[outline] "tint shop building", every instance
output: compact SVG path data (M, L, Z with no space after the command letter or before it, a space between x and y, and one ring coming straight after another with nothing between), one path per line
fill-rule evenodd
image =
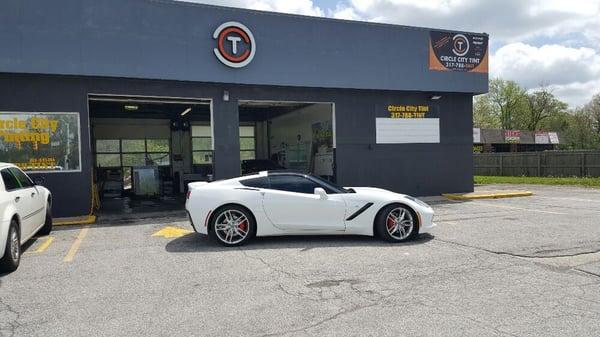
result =
M54 196L54 216L87 215L91 206L92 187L95 182L103 198L130 196L159 196L183 194L186 182L238 176L247 160L262 159L274 165L318 174L346 186L374 186L417 195L472 191L472 95L488 92L488 35L326 19L219 7L164 0L81 0L77 1L13 0L0 2L0 160L15 163L41 177Z

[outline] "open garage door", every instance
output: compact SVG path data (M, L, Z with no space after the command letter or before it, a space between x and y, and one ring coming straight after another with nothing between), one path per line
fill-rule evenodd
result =
M212 160L213 152L210 105L210 100L111 96L94 95L89 97L89 106L94 164L94 174L101 202L101 212L129 212L133 209L143 211L145 206L152 211L157 211L156 207L167 207L181 208L183 196L188 181L212 180L213 168Z
M315 174L330 180L335 180L335 119L333 103L290 102L274 101L240 101L239 105L240 121L240 154L242 174L246 174L263 170L286 169Z

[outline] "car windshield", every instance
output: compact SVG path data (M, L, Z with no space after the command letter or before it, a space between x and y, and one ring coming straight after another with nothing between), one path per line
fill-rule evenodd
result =
M336 193L353 193L353 190L349 189L346 189L332 182L326 180L318 176L313 175L309 175L311 179L312 179L319 183L320 184L325 186L332 190L336 191Z

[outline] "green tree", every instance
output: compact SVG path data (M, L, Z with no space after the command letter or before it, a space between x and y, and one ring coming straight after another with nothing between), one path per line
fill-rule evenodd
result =
M600 93L594 95L590 102L584 106L584 109L589 113L592 120L594 130L595 130L598 137L600 137Z
M474 127L481 128L500 128L500 121L491 104L487 95L480 95L474 98L473 111L473 121Z
M597 148L597 137L594 129L592 116L586 108L579 108L572 113L569 119L569 124L566 132L567 144L566 144L569 149L592 149Z
M522 115L527 106L527 96L526 91L515 82L497 78L491 80L489 84L489 90L488 97L495 115L499 117L500 123L500 127L504 129L516 129L520 127L519 121L522 120Z
M534 131L542 129L543 122L557 115L560 115L568 110L568 105L556 98L546 85L542 85L539 89L529 94L526 94L526 101L527 105L526 108L520 116L522 119L521 123L523 129Z

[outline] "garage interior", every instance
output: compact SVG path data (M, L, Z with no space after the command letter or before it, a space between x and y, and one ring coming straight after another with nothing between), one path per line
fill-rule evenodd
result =
M182 208L186 183L190 181L212 180L213 170L213 152L211 122L211 100L104 96L89 96L89 104L94 168L93 173L100 201L100 214L120 213L131 213L177 209Z
M176 210L182 209L184 196L189 181L213 181L213 131L211 125L211 101L207 99L180 99L90 95L89 104L94 168L93 173L100 201L99 215L137 213ZM288 102L277 101L239 101L240 174L248 174L264 170L287 169L316 174L330 180L335 180L334 159L334 109L332 103Z
M335 180L334 159L334 109L332 103L287 102L278 101L239 101L240 138L240 154L242 174L247 174L263 170L274 169L286 169L316 174L330 180Z

